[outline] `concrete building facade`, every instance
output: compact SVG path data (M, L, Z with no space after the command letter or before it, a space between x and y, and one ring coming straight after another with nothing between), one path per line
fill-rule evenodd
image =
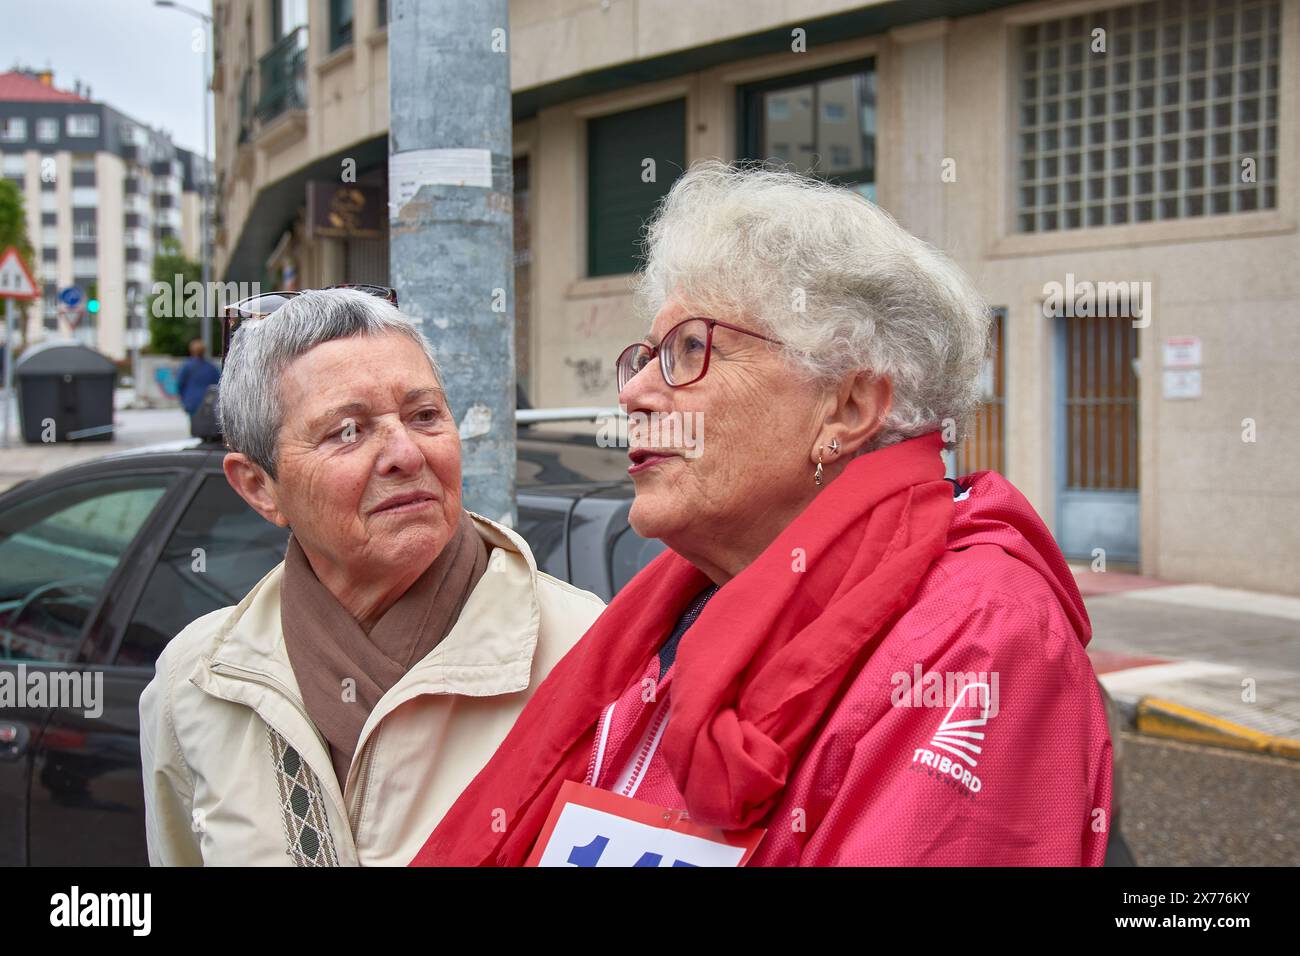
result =
M509 40L515 108L516 312L520 379L535 406L613 404L613 358L645 330L628 293L639 225L682 167L701 157L779 159L857 190L971 272L997 316L985 383L987 402L954 464L959 471L996 467L1026 492L1072 558L1182 580L1300 594L1300 520L1280 504L1284 479L1300 466L1300 431L1290 410L1300 399L1294 368L1300 349L1300 121L1300 0L1060 0L1056 2L850 2L846 0L519 0L510 4ZM386 201L387 59L388 9L383 2L219 1L216 6L218 277L305 287L387 279L385 215L376 235L322 235L306 192L363 186L360 202Z
M50 71L15 70L0 75L0 161L3 175L16 183L24 196L29 237L35 252L34 271L42 289L42 300L25 310L24 341L33 345L48 336L77 338L119 360L148 345L146 303L152 287L152 260L164 239L175 238L188 258L199 260L201 227L200 176L211 176L210 166L199 155L174 145L168 136L90 97L90 89L59 90ZM58 290L75 285L86 298L94 294L100 311L73 313L59 305Z

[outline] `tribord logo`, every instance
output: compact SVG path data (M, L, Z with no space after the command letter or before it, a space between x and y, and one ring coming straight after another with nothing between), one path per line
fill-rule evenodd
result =
M914 753L912 768L946 780L962 788L972 797L983 787L980 778L973 773L985 735L979 728L985 726L990 718L990 686L986 683L971 683L962 688L960 695L948 710L942 723L929 742L929 747L918 747Z

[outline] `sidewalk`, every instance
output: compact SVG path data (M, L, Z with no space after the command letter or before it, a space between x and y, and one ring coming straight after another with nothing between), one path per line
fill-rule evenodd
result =
M1196 584L1176 584L1115 572L1097 573L1076 566L1075 574L1092 620L1093 638L1088 650L1101 681L1123 711L1131 727L1141 733L1300 759L1300 599Z
M14 413L10 425L11 448L0 447L0 492L21 481L83 461L134 448L189 439L189 419L179 407L166 409L146 409L128 408L135 396L130 389L119 389L115 391L114 438L110 441L59 442L47 444L28 444L23 441L18 425L16 403L12 405Z

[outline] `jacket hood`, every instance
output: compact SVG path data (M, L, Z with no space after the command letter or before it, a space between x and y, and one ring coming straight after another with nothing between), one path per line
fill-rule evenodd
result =
M1081 645L1086 647L1091 637L1090 621L1074 576L1052 534L1028 500L999 473L984 471L960 477L958 481L963 490L956 499L948 546L948 551L959 551L977 545L992 545L1033 570L1047 582L1068 619Z

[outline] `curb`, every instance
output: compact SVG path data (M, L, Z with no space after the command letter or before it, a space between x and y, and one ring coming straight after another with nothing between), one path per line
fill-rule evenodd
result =
M1186 706L1159 698L1144 697L1136 702L1135 714L1126 714L1130 728L1142 734L1178 740L1183 742L1218 746L1260 754L1300 760L1300 740L1267 734Z

